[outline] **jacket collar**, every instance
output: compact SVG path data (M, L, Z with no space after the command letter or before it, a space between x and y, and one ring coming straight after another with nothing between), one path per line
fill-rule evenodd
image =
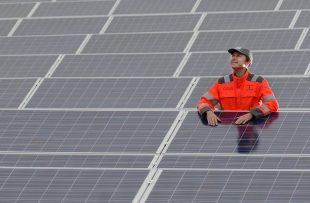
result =
M243 81L247 79L249 74L249 71L246 67L246 70L243 76L240 78L235 75L235 71L233 71L232 76L233 76L233 80L236 81Z

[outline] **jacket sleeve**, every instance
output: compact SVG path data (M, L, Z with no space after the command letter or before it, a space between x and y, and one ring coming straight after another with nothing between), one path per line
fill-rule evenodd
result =
M218 81L216 81L209 89L205 94L203 94L197 104L197 109L199 113L201 116L208 111L212 110L213 112L215 108L215 106L219 103L218 86Z
M256 107L251 108L250 111L255 117L256 118L261 118L266 116L273 112L274 112L278 111L279 105L277 100L275 96L266 79L264 79L261 84L260 93L260 95L261 105Z

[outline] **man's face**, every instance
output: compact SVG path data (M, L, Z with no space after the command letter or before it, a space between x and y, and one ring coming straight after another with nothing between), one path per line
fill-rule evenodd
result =
M230 58L230 62L233 69L238 69L243 67L243 64L247 66L248 66L249 62L248 60L247 62L246 56L238 52L234 52L231 56Z

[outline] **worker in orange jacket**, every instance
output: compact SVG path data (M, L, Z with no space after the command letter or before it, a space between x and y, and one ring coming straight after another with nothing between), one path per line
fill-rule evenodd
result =
M254 117L256 118L260 118L278 110L279 105L266 79L260 76L250 73L248 69L249 65L253 63L253 56L249 49L238 47L227 50L231 55L230 62L233 72L232 74L219 78L204 95L202 95L197 105L198 112L202 116L206 116L209 125L216 126L221 120L214 114L215 107L224 110L249 110L250 112L238 117L234 124L245 124Z

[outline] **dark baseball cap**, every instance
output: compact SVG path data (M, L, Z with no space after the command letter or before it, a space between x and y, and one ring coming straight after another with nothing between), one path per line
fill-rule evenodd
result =
M250 50L245 48L239 47L234 47L236 48L232 48L227 51L231 54L235 53L233 52L238 52L244 55L253 62L253 56Z

